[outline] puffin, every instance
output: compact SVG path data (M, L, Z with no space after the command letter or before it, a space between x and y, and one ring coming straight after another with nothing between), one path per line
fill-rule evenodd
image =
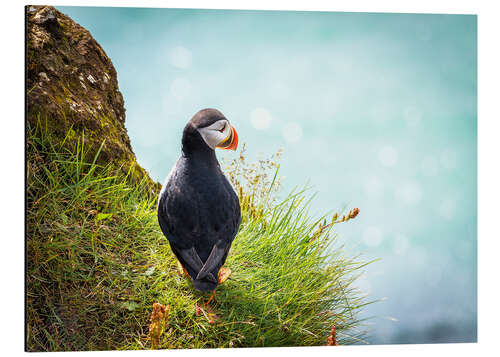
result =
M185 274L191 278L195 289L202 292L213 292L224 279L220 279L220 272L226 279L230 272L228 268L223 267L233 241L238 231L241 221L241 213L238 195L222 170L216 156L215 149L236 150L238 145L238 134L227 118L219 110L208 108L199 111L190 119L183 130L181 154L166 179L159 195L157 214L159 224L170 245L171 249L181 264Z

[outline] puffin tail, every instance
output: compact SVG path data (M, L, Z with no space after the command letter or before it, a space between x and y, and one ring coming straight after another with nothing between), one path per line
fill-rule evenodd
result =
M194 288L202 292L208 292L213 291L217 288L218 284L218 281L215 282L211 280L204 278L202 279L195 279L193 280Z

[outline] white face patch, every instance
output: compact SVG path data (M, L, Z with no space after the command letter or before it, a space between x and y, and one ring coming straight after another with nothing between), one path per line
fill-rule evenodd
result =
M231 128L229 122L226 120L220 120L207 127L197 129L208 146L214 150L218 144L222 143L224 140L228 138L231 132Z

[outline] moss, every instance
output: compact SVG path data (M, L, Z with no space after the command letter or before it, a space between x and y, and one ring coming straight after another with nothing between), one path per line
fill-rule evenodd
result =
M27 50L28 87L27 98L28 102L27 121L33 127L41 120L55 143L61 143L69 149L73 147L78 139L84 134L86 142L87 156L92 157L101 149L99 159L101 163L112 162L115 167L125 172L130 172L130 178L137 181L145 179L155 191L159 186L136 161L124 124L125 111L122 96L118 89L115 69L101 47L92 37L89 32L69 18L50 6L34 6L35 10L28 12L28 24L26 44ZM59 26L48 26L33 21L37 14L49 11L55 15ZM88 83L87 75L92 75L98 83ZM48 80L40 81L41 71ZM107 78L105 83L102 78L105 72Z

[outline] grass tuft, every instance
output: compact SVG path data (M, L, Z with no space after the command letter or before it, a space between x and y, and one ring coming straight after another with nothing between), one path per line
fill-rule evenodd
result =
M310 198L305 190L297 190L278 202L279 178L276 157L248 165L243 155L228 164L229 175L240 195L243 221L226 264L234 273L218 288L215 301L208 307L203 305L206 297L194 290L191 282L179 273L176 261L157 223L155 198L146 182L136 182L111 163L104 165L97 164L98 151L92 158L86 147L84 134L71 149L56 142L39 122L35 128L28 125L27 146L27 347L29 351L110 350L162 348L195 348L326 345L334 325L338 345L361 342L366 331L357 315L367 303L366 297L352 285L366 263L345 256L341 248L335 246L334 217L326 224L326 216L314 221L308 214ZM168 313L151 312L154 305L168 309Z

